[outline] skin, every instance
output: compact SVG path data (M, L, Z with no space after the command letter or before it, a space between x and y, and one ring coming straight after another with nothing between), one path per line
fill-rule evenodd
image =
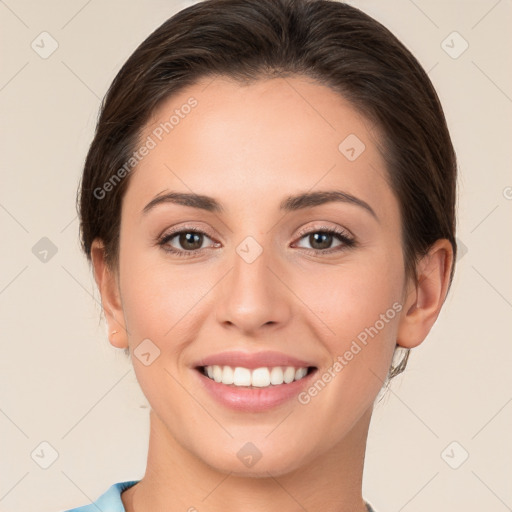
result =
M121 494L126 511L224 511L314 511L361 512L366 510L361 492L364 455L373 404L389 370L395 344L412 349L423 341L438 316L447 291L452 252L449 241L440 239L417 265L418 283L406 279L402 253L399 205L388 184L386 166L378 145L378 131L336 92L305 77L264 80L244 86L223 77L201 81L164 102L144 129L143 139L193 95L199 103L134 169L122 206L119 269L106 267L101 240L94 241L92 252L94 271L110 331L119 330L110 343L119 348L130 347L135 374L151 406L149 450L146 473L140 482ZM199 384L191 364L200 357L232 349L248 351L275 350L314 362L321 374L346 352L357 335L373 324L396 302L403 308L306 406L293 399L267 412L251 413L230 410L214 401ZM367 202L375 212L377 219L358 204L332 202L284 214L278 206L288 195L321 190L341 190ZM197 257L179 257L165 252L156 240L176 226L185 230L192 225L206 233ZM142 215L141 211L156 195L170 190L212 196L224 207L224 213L215 213L167 202ZM349 248L333 237L331 249L324 249L301 230L316 234L326 227L347 230L357 242ZM355 134L367 147L355 161L349 161L337 147L350 134ZM160 349L160 356L147 367L132 352L147 337ZM235 249L249 235L264 249L260 256L249 265ZM252 468L242 464L236 454L249 440L260 450L262 457ZM186 251L175 236L172 247Z

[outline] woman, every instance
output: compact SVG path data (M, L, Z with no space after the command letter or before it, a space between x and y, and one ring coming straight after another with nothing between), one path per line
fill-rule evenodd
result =
M364 512L374 510L362 496L362 474L368 429L375 400L388 381L404 369L410 349L424 341L443 305L454 272L456 159L440 103L428 77L415 58L385 27L352 6L327 0L207 0L177 13L146 39L123 66L108 91L85 165L79 194L82 244L100 291L112 345L130 353L137 379L151 406L147 468L142 480L116 483L94 503L74 511L208 511L251 510Z

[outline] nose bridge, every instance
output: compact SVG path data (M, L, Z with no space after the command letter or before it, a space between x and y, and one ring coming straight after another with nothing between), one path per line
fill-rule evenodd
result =
M267 324L281 324L285 322L290 312L289 306L282 284L275 274L276 270L272 268L277 260L272 253L270 237L266 239L265 248L255 238L248 236L235 249L232 260L232 270L227 277L218 299L217 316L219 322L237 326L242 330L249 332L257 329Z

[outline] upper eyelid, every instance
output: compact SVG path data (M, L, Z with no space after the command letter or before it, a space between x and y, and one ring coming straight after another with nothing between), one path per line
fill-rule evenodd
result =
M213 234L212 234L208 228L200 227L192 225L186 226L179 226L175 228L171 228L170 230L164 230L162 234L161 234L159 238L164 238L172 236L185 232L194 232L208 236L210 238L214 238Z
M213 239L215 236L211 234L207 228L198 227L196 226L191 225L187 226L178 227L169 231L164 231L159 238L164 238L170 236L179 234L185 232L197 232L201 234L204 234ZM308 228L302 228L297 232L298 236L303 236L312 232L330 231L331 232L341 231L347 234L352 237L354 236L351 231L344 227L339 226L335 227L323 225L321 226L312 226Z
M298 235L301 237L311 233L325 231L337 233L338 232L342 232L338 234L346 235L351 238L355 238L352 232L345 227L337 226L336 227L323 225L324 226L315 226L299 230Z

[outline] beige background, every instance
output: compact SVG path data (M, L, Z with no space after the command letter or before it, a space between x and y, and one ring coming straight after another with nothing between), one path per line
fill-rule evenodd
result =
M148 433L148 409L126 357L108 344L105 325L100 320L99 296L84 256L79 251L75 196L82 163L93 134L100 100L123 62L143 39L173 13L189 4L170 1L75 0L66 2L9 0L0 3L2 57L0 88L2 152L0 206L2 247L0 279L1 345L0 368L0 511L54 512L91 502L114 482L140 478L144 472ZM413 351L405 374L397 378L383 401L377 406L370 430L364 478L364 496L380 512L420 512L435 511L496 512L512 510L512 346L510 333L512 306L512 244L510 224L512 209L511 141L512 107L512 59L510 51L511 0L446 1L408 0L380 1L351 1L386 25L410 48L427 70L441 97L458 155L460 170L459 234L461 252L454 284L442 315L425 343ZM32 41L51 50L51 42L44 30L59 43L56 51L45 60L31 48ZM48 245L47 237L58 251L42 262L41 248ZM46 470L40 466L51 463L53 449L59 456ZM470 47L455 59L466 40Z

